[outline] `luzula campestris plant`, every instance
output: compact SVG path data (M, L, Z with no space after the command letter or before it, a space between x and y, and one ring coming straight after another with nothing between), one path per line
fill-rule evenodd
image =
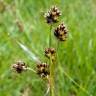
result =
M19 61L15 64L12 65L12 68L15 69L16 72L19 73L20 73L26 70L30 70L34 72L40 76L42 78L46 78L48 81L49 88L47 89L50 89L50 94L51 96L55 96L55 83L54 76L55 78L54 74L55 70L55 65L54 61L56 60L56 51L58 51L54 49L56 48L53 48L51 44L49 44L49 48L46 48L44 52L46 58L47 57L49 60L49 64L43 62L43 64L41 61L37 64L36 69L36 71L35 71L32 69L26 66L27 65L23 62ZM57 7L56 6L52 6L50 10L46 13L45 14L45 19L47 23L48 23L51 28L50 27L50 31L52 34L51 30L52 31L53 24L58 22L59 21L59 17L61 14L61 13ZM61 41L65 41L65 40L67 36L67 31L65 26L62 22L53 32L54 36L58 39L57 40ZM49 43L53 41L51 40L50 42L51 36L50 34L49 37L50 35L49 39Z

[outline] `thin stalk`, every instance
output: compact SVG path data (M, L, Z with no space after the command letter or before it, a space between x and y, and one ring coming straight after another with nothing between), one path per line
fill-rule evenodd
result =
M37 72L33 69L28 67L28 68L25 69L29 70L33 72L35 73Z
M49 76L48 79L47 90L44 96L48 96L48 94L50 91L50 87L49 80Z
M51 96L55 96L55 93L54 90L55 92L54 87L54 65L50 57L50 88Z
M52 39L51 41L51 37L52 31L51 33L52 29L52 25L51 23L50 28L49 39L49 47L51 47Z
M57 40L56 44L57 42L56 47L56 66L59 67L60 66L59 63L60 65L59 56L59 40ZM57 92L58 96L60 96L60 92L59 91Z
M51 56L50 58L50 62L49 60L50 66L50 75L49 79L50 87L50 94L51 96L55 96L54 87L54 66ZM52 40L51 36L52 32L51 34L52 29L52 25L51 23L50 27L49 40L49 48L50 48L52 44Z

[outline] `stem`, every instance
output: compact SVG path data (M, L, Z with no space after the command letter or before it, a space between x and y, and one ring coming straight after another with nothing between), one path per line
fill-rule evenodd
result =
M59 63L60 65L59 56L59 43L60 43L58 39L57 41L56 44L57 42L56 47L56 66L59 67L60 66ZM60 96L60 90L57 92L58 96Z
M51 96L55 96L54 87L54 66L51 56L50 58L50 62L49 60L50 64L50 75L49 79L50 89L50 94ZM49 48L50 48L52 44L52 40L51 36L52 32L51 34L52 29L52 25L51 23L50 27L49 40Z
M49 76L47 76L48 83L47 84L47 90L44 96L47 96L50 91L50 83Z
M55 93L54 90L55 92L54 87L54 65L50 57L50 88L51 96L55 96Z
M35 73L37 72L33 69L28 67L28 68L25 69L29 70L33 72Z
M51 33L52 29L52 25L51 23L50 28L49 39L49 47L51 47L52 40L51 39Z

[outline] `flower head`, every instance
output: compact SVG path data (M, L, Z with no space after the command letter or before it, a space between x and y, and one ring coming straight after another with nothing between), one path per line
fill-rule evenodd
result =
M41 64L37 64L37 74L41 77L46 77L50 74L49 69L49 65L45 63L39 63Z
M21 72L26 70L27 68L27 67L23 61L17 61L17 63L12 65L12 68L16 70L15 71L18 73L22 73Z
M51 58L53 61L55 59L55 55L56 51L55 48L46 48L45 51L45 55L47 58Z
M61 14L61 13L57 7L56 6L52 6L52 8L46 13L45 14L46 21L49 25L50 24L58 22L58 18Z
M63 23L61 24L54 30L54 34L57 38L58 39L61 41L65 41L67 37L67 32L68 32L64 24Z

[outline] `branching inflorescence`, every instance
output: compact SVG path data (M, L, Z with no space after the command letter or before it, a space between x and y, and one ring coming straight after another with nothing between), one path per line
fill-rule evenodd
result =
M46 78L48 81L49 88L47 89L50 89L50 94L51 96L55 96L55 90L54 92L55 88L55 83L54 76L55 78L54 74L55 70L56 69L54 65L55 65L54 62L56 59L56 53L57 51L52 45L48 44L50 45L49 48L45 48L44 53L46 58L48 58L49 64L43 62L43 63L41 62L36 65L36 69L35 71L27 66L24 62L20 61L16 62L16 64L13 64L12 67L17 73L22 73L23 71L30 70L34 72L40 76L42 78ZM44 16L47 24L52 27L53 27L53 23L54 24L59 22L59 17L61 16L61 12L59 10L56 6L52 6L50 10L46 13L45 14ZM65 41L67 36L67 32L68 32L64 24L65 23L61 23L59 26L58 25L56 29L55 27L53 33L55 37L56 37L58 41ZM51 36L50 34L49 41L50 41ZM52 32L52 28L51 29L51 34ZM52 40L51 41L52 43Z

